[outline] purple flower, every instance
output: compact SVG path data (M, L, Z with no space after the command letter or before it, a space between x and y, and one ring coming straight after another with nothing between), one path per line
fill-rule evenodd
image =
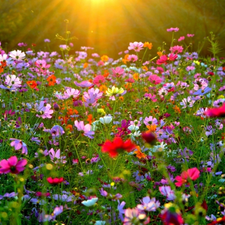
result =
M122 201L121 204L119 200L118 199L118 204L117 208L119 212L119 217L123 223L124 220L123 215L125 211L124 209L123 209L126 203L127 202Z
M53 138L54 137L58 137L64 134L65 133L62 127L58 125L54 125L51 129L50 132Z
M25 143L18 139L12 138L9 139L12 141L10 145L16 149L14 150L18 150L22 149L22 154L26 154L27 156L28 152L27 145Z
M170 186L161 186L160 188L159 186L159 191L160 191L162 195L166 196L168 201L173 200L176 198L173 189L172 191Z
M100 190L100 194L105 197L109 194L102 188Z
M80 121L80 122L76 120L74 123L78 131L84 131L84 135L92 139L94 138L93 135L95 134L94 131L91 130L91 128L92 128L90 124L86 124L85 126L83 121Z
M142 204L137 205L137 208L142 211L156 211L156 210L160 205L159 201L158 200L157 202L155 198L150 199L150 198L151 197L147 196L143 198L142 198L141 202Z

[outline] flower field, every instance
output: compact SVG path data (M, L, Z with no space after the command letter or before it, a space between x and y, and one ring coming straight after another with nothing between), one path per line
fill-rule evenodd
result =
M90 47L83 47L78 51L69 54L71 43L60 44L58 52L27 49L26 44L19 42L18 49L6 52L0 47L0 71L1 75L0 88L1 121L0 126L0 224L32 225L37 224L71 224L80 225L93 224L97 225L110 224L139 225L143 224L188 225L225 224L225 174L224 145L225 129L225 58L218 58L219 47L212 33L208 40L211 45L209 57L202 57L196 52L191 51L191 44L194 39L194 34L179 35L179 28L170 28L172 39L170 44L159 47L158 52L151 52L153 43L131 42L125 51L118 53L118 59L113 59L106 55L99 55ZM190 45L184 45L183 39L189 40ZM46 44L51 40L45 39Z

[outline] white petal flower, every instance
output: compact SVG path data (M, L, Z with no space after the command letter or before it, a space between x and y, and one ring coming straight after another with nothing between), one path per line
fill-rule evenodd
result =
M105 117L100 117L99 120L102 124L109 124L112 120L112 116L103 116Z
M82 201L81 203L86 206L89 207L94 205L98 200L97 196L96 198L93 198L86 201Z

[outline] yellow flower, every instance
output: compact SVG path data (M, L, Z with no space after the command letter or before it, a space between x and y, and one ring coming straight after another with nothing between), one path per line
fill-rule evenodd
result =
M117 94L121 94L125 91L124 90L123 88L118 88L114 86L110 89L110 88L107 89L106 94L108 96L112 96Z
M145 42L143 46L145 47L149 47L147 48L152 49L152 43L146 42Z

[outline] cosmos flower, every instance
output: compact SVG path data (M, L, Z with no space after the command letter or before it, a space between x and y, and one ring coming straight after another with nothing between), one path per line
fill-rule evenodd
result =
M9 87L13 88L17 88L21 87L22 82L21 82L20 78L16 77L16 75L7 75L5 80L5 84Z
M84 122L82 121L77 121L77 119L74 123L74 124L76 127L78 131L82 131L84 132L84 136L86 136L92 139L94 134L96 133L93 131L92 130L92 126L89 124L84 125Z
M87 200L81 202L82 204L88 207L93 206L98 200L98 198L97 197Z
M135 52L139 52L143 49L143 45L145 45L141 42L132 42L134 43L130 43L128 49L130 50L134 50Z
M4 173L5 174L9 173L18 174L24 170L25 168L26 163L27 165L27 160L25 159L21 159L23 160L18 161L18 158L16 156L12 156L7 160L4 159L0 161L0 173Z
M209 117L225 117L225 102L221 107L215 108L209 108L206 112L205 110L205 115Z
M200 171L196 168L190 168L192 169L188 169L188 170L181 173L181 176L176 176L175 179L177 182L174 184L178 187L179 187L188 182L188 179L194 180L198 179L198 178L200 175Z
M18 150L22 149L22 154L26 154L27 156L28 152L27 145L25 143L18 139L12 138L9 139L12 141L10 145L16 149L14 150Z
M11 51L9 54L9 55L12 59L20 61L24 59L25 57L25 53L20 50L13 50L15 51Z
M48 183L53 184L58 184L63 182L64 180L64 178L63 177L57 178L48 177L47 179Z
M125 141L121 140L123 139L119 137L115 137L113 141L108 141L110 140L105 141L105 142L102 146L102 152L106 153L106 152L108 153L110 157L117 157L119 153L124 152L124 151L129 152L133 151L136 147L136 145L129 139Z

